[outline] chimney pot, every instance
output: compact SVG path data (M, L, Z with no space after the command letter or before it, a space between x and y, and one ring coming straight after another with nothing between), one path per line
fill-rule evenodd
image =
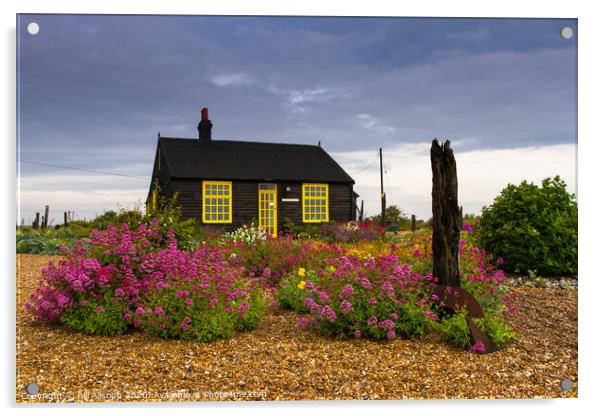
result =
M211 137L212 124L208 117L208 108L202 108L201 113L201 120L198 125L199 140L202 142L211 142L212 138Z

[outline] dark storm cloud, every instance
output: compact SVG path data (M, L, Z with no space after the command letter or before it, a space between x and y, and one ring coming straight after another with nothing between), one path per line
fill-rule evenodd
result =
M337 152L366 150L427 141L435 136L454 138L462 150L512 148L576 142L576 39L564 40L558 34L563 25L577 26L575 20L488 19L329 18L155 16L25 15L19 16L19 114L21 159L142 176L150 175L157 132L165 136L195 137L200 107L208 106L214 126L214 138L309 143L321 141L327 150ZM21 175L72 174L61 169L23 163ZM40 34L28 36L24 28L30 20L40 23Z

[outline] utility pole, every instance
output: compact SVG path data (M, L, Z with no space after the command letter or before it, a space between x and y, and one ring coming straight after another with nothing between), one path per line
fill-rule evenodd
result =
M379 148L380 166L380 175L381 197L381 225L384 229L385 225L385 209L386 207L384 190L383 183L383 173L382 152L382 148Z

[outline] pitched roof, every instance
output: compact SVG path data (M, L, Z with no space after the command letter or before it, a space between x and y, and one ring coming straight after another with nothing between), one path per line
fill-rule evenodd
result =
M311 145L215 140L205 142L195 139L166 138L162 137L159 140L159 147L167 163L169 175L176 178L193 178L245 180L303 181L353 183L355 182L321 146Z

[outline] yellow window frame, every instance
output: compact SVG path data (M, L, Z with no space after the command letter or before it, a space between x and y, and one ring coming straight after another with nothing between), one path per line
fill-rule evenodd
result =
M304 223L320 223L329 221L329 185L324 183L302 183L302 219ZM323 213L325 214L325 218L314 218L318 215ZM314 206L314 212L306 212L312 209ZM315 211L316 207L320 207L320 211ZM324 207L325 212L321 212L322 207Z
M202 222L204 223L215 224L232 223L232 182L228 181L202 181ZM227 219L219 219L219 216L225 217L227 213ZM207 218L208 213L210 217L214 215L215 219ZM210 203L206 203L209 198ZM218 211L221 206L222 210Z

